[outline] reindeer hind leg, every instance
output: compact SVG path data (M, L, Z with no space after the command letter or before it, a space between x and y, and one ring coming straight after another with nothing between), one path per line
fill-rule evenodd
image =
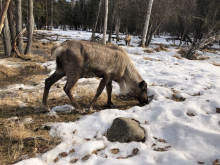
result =
M56 70L50 77L45 80L45 85L43 97L42 102L43 109L44 108L48 111L50 110L47 104L47 102L49 91L52 85L66 75L65 74L62 70L58 69L60 70Z
M79 77L80 76L73 76L75 77L69 76L71 77L67 77L67 82L64 88L65 93L66 93L70 100L71 104L75 107L78 112L79 112L80 109L82 113L83 111L82 109L75 99L72 93L72 90L77 81L78 81Z

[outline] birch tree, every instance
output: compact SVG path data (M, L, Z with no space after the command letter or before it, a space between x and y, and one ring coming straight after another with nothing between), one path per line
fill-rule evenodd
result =
M10 0L6 0L4 4L4 8L3 6L1 11L0 15L1 13L0 18L0 34L1 34L3 26L4 26L4 21L7 14L8 7L10 3Z
M14 1L11 1L8 9L8 19L9 25L11 36L12 44L14 44L16 35L15 23L14 14L13 12L15 7Z
M149 23L150 19L151 11L153 3L154 0L149 0L148 9L147 8L147 13L144 26L142 38L142 47L144 47L146 42L146 37L148 30Z
M25 54L29 54L31 51L32 44L33 28L34 24L33 15L33 0L28 0L28 39L26 49Z
M51 22L50 27L51 25L50 29L52 30L53 26L53 12L54 4L54 0L51 0Z
M15 1L16 3L16 16L17 14L16 21L16 33L17 37L19 34L18 41L18 47L19 53L23 55L24 52L23 47L23 36L20 32L22 31L22 15L21 4L21 0L17 0Z
M99 0L98 9L97 14L96 12L96 17L94 25L93 23L92 36L92 40L93 42L95 38L95 34L98 21L100 10L102 2L102 0Z
M3 35L4 48L5 54L6 57L10 57L11 55L12 50L11 43L11 34L9 29L8 18L7 20L7 15L6 13L4 20ZM3 9L2 6L2 1L0 1L1 4L0 5L1 10Z
M105 0L105 12L104 23L103 36L103 41L102 41L105 46L106 44L106 35L107 27L108 13L108 0Z
M114 0L112 0L112 7L110 21L110 25L109 30L110 28L109 33L108 43L109 42L111 42L113 28L113 24L115 16L115 7L117 4L118 3Z
M121 12L122 0L118 0L118 5L116 6L115 21L115 28L116 36L116 40L119 41L119 33L121 18Z

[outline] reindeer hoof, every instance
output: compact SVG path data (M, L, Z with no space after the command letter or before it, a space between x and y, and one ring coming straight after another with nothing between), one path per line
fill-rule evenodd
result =
M41 108L43 113L50 112L50 108L47 106L43 104L41 104L40 108L40 110Z
M87 112L90 114L96 112L96 110L95 110L91 107L90 107Z
M86 112L87 111L83 108L79 108L81 109L75 109L75 113L80 114L85 114Z
M115 108L116 107L113 103L109 103L105 106L110 109L111 108Z

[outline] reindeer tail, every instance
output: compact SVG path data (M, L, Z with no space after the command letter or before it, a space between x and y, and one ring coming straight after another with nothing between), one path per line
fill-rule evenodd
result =
M53 57L57 57L60 53L62 50L62 46L61 45L58 45L54 46L51 50L51 56Z

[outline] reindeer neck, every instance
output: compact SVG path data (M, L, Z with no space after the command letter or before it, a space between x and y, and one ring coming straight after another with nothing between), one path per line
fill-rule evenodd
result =
M131 60L130 58L128 62L127 63L127 67L126 65L124 76L125 82L129 87L130 85L130 90L140 83L142 80L143 82L143 80L140 75L136 68L135 67L132 61Z

